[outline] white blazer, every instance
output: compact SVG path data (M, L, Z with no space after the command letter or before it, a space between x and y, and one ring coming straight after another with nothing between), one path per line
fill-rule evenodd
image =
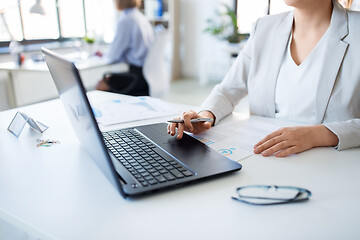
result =
M313 124L323 124L339 137L338 150L360 146L360 34L360 12L347 11L337 1L333 1L334 6L330 24L327 45L328 50L324 58L314 63L318 68L322 76L319 82L316 98L314 101L316 110L316 120ZM267 16L258 20L248 41L223 81L216 86L202 105L202 109L211 111L216 117L215 124L233 111L234 107L248 93L250 105L250 113L254 115L275 118L275 91L277 78L293 24L293 12L287 12L276 15ZM299 91L306 91L306 89L299 89Z

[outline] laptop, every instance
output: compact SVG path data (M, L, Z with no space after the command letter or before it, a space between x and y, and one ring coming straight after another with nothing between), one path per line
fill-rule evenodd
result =
M74 63L51 51L44 48L42 50L45 60L69 119L78 139L102 172L123 197L141 195L200 180L240 170L242 166L238 163L227 158L196 139L186 134L180 141L167 133L167 123L160 123L129 128L106 132L101 132L98 126L78 70Z

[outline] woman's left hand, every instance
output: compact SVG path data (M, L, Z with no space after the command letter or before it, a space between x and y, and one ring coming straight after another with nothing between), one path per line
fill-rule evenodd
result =
M254 154L260 154L260 153L264 156L269 156L275 153L277 157L284 157L288 156L292 154L299 153L310 149L315 147L324 146L336 146L338 143L338 137L323 125L316 125L314 126L310 126L290 127L282 128L268 135L254 146Z

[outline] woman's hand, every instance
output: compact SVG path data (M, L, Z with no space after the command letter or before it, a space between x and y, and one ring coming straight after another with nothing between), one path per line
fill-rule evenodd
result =
M181 117L175 119L183 119L185 123L169 123L167 128L167 132L173 136L176 134L176 128L178 129L177 132L177 137L176 137L179 141L183 136L183 132L186 131L194 133L201 133L211 128L213 122L203 122L191 123L190 120L195 118L199 118L203 117L210 118L214 119L214 115L211 112L207 111L203 111L199 113L199 114L194 111L190 110L192 111L184 112L182 116L183 117Z
M292 154L299 153L310 149L315 147L326 146L336 146L338 143L338 137L326 127L322 125L317 125L313 126L290 127L282 128L268 135L254 146L254 154L260 154L260 153L264 156L269 156L275 153L277 157L284 157L288 156Z

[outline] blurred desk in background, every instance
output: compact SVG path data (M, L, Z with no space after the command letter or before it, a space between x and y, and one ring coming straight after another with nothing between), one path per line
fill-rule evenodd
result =
M8 102L11 108L22 106L51 99L58 97L58 94L45 62L41 61L26 60L21 66L18 66L13 62L0 63L0 71L6 71L8 76L6 83L7 88ZM75 60L77 66L80 70L81 76L84 82L85 88L88 90L93 90L98 82L102 77L104 73L108 71L119 72L127 71L128 65L124 63L108 64L103 58L95 57L91 57L91 58Z

